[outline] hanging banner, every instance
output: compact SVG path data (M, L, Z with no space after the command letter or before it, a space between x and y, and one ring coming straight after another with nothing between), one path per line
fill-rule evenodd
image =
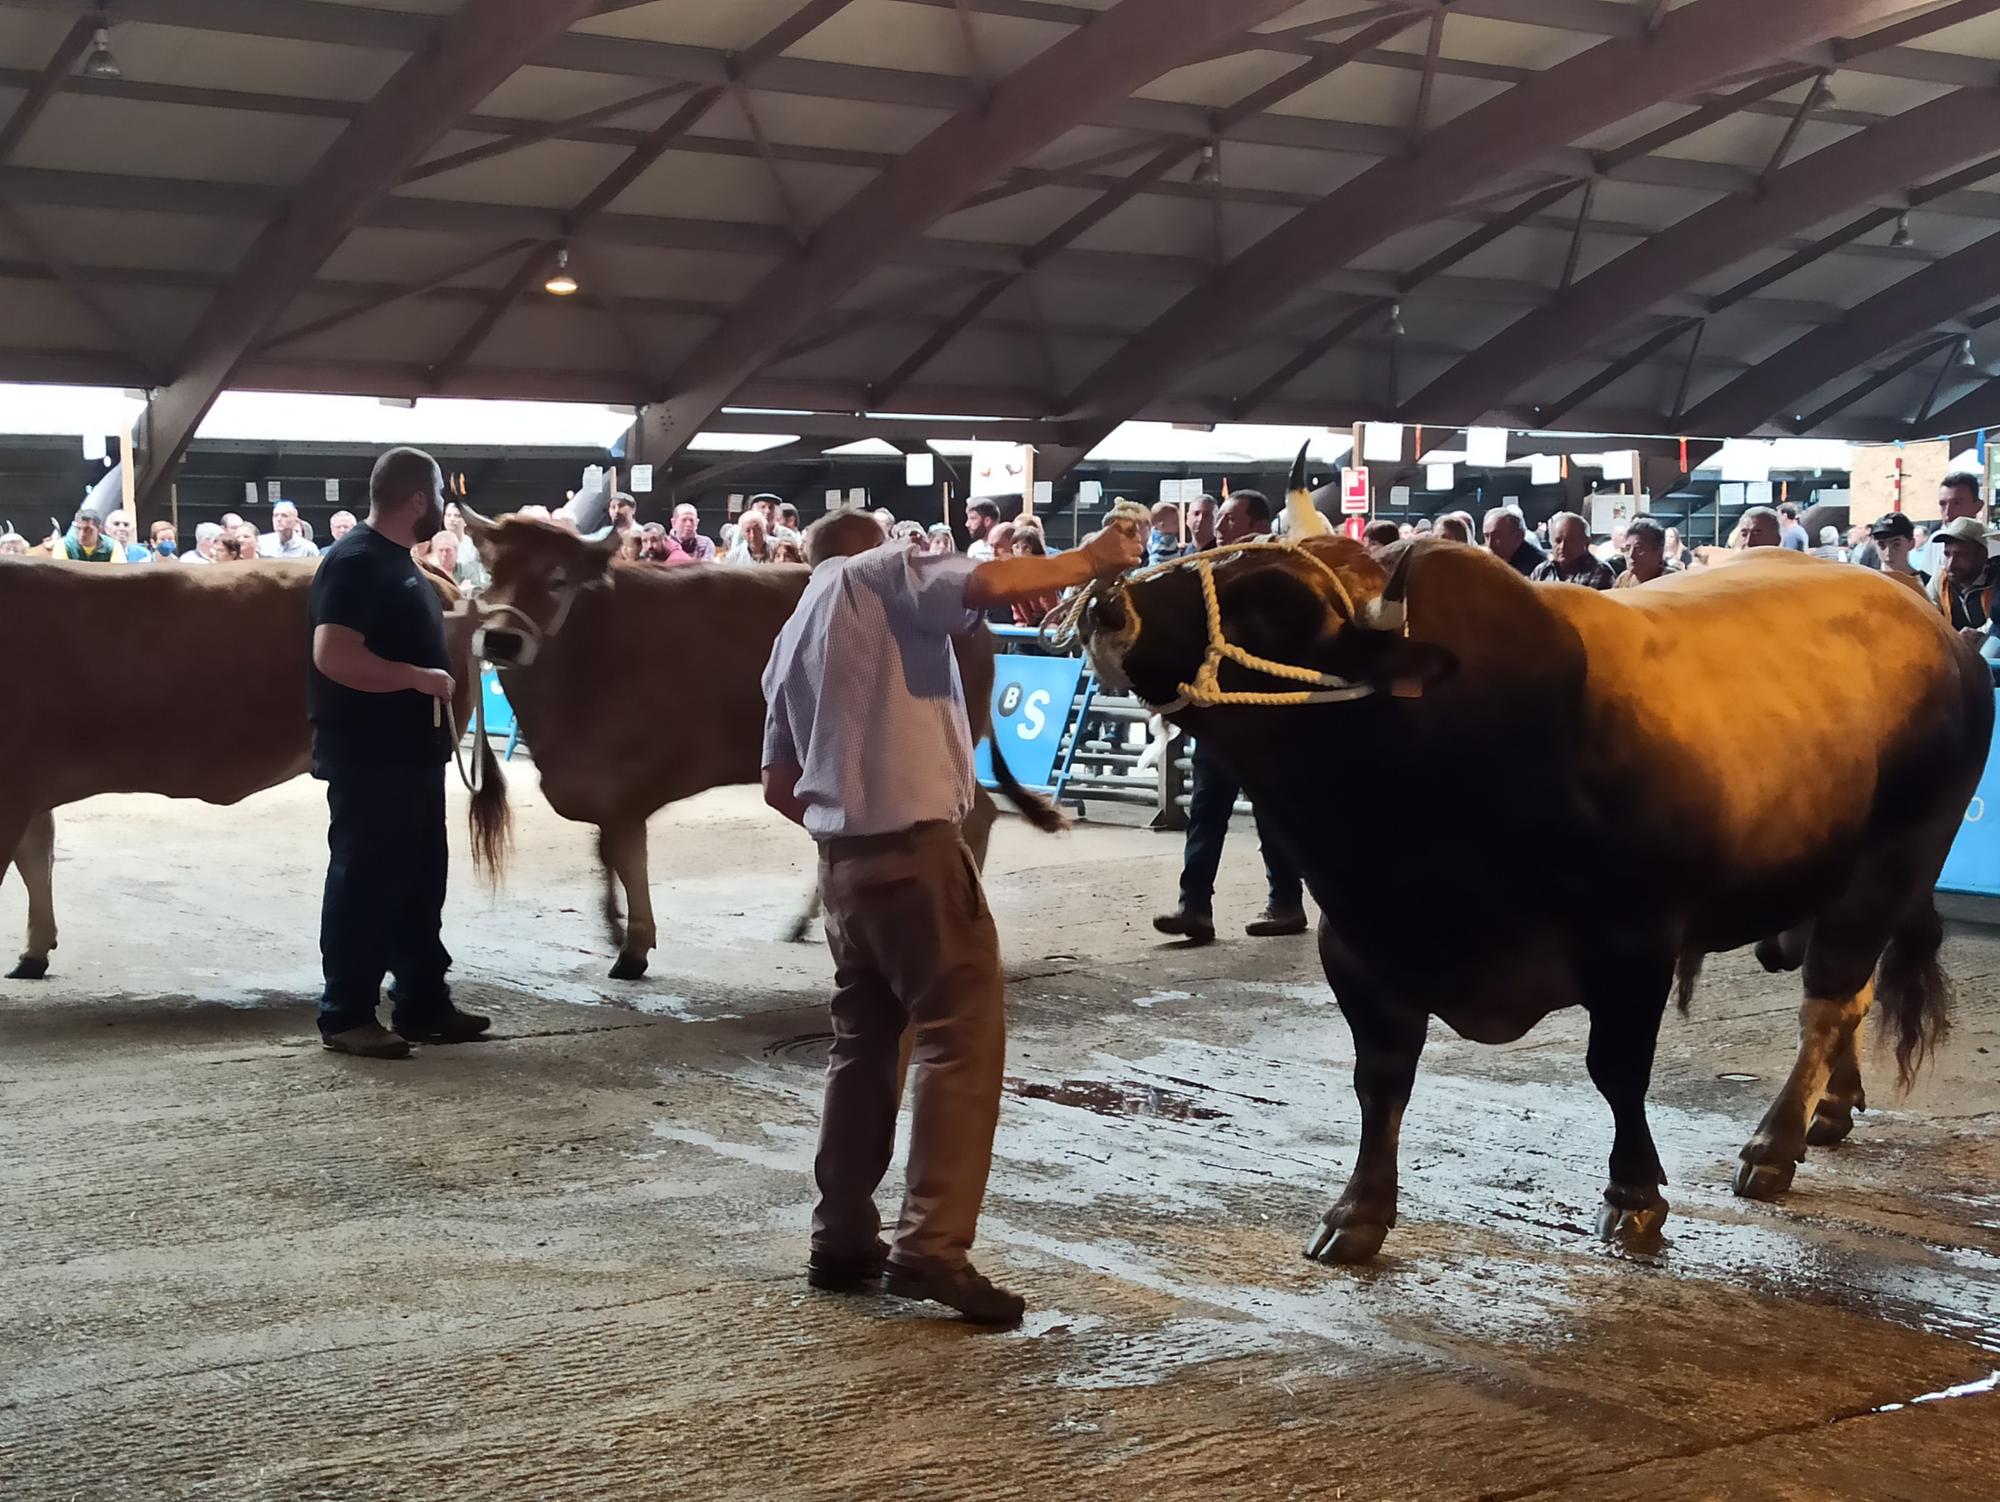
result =
M1362 460L1369 464L1381 463L1392 464L1401 462L1403 451L1403 425L1392 422L1368 422L1363 424L1363 439Z
M972 447L970 471L970 495L977 496L1032 495L1034 451L1031 446L1005 443L975 442Z
M1537 486L1553 485L1561 483L1561 457L1557 455L1534 455L1530 461L1530 483Z
M912 487L927 488L934 483L935 467L935 456L931 451L905 454L905 483Z
M1449 493L1455 488L1455 470L1453 465L1448 463L1438 463L1426 465L1426 478L1425 489L1430 492L1439 493Z
M1475 467L1503 467L1508 463L1509 429L1473 427L1466 430L1466 463Z

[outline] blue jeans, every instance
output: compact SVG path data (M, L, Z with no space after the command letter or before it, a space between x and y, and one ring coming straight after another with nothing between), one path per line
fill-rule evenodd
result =
M448 874L443 767L420 765L323 768L329 802L329 861L323 901L320 941L325 983L318 1023L323 1037L375 1020L382 980L392 973L392 1026L419 1026L450 1009L450 994L445 977L452 960L441 941L441 914Z
M1214 888L1229 824L1240 789L1236 779L1197 742L1193 752L1193 778L1180 889L1181 907L1186 911L1206 916L1212 914ZM1303 909L1303 889L1300 875L1270 837L1259 813L1255 818L1267 879L1270 909L1277 913L1295 913Z

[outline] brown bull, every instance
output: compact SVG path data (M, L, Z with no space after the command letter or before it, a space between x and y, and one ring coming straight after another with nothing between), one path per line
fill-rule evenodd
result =
M310 743L305 697L310 641L307 600L314 564L282 561L207 567L168 565L127 569L0 556L0 616L20 657L38 670L17 675L0 729L0 846L28 889L27 943L9 979L41 979L57 939L52 888L54 808L99 794L145 792L228 805L308 770ZM462 612L446 618L458 689L453 712L465 724L477 685L468 650L472 620ZM225 653L233 668L229 690L213 693L144 669L144 662L205 663ZM72 674L69 663L117 664L123 659L132 669L111 676ZM448 606L458 598L455 588L432 575Z
M1995 712L1986 665L1918 597L1879 573L1764 548L1737 565L1604 594L1573 585L1531 585L1485 552L1445 542L1402 544L1381 565L1345 538L1223 551L1100 592L1083 624L1100 678L1136 693L1202 740L1241 780L1321 905L1321 962L1354 1038L1361 1135L1354 1173L1308 1250L1342 1263L1372 1257L1397 1219L1397 1137L1431 1016L1477 1042L1513 1042L1548 1013L1574 1005L1589 1016L1588 1073L1610 1107L1614 1130L1600 1234L1642 1244L1657 1236L1668 1210L1645 1104L1658 1027L1678 972L1683 1008L1703 955L1753 943L1771 968L1803 967L1800 1050L1793 1071L1740 1155L1736 1193L1770 1199L1788 1188L1808 1146L1840 1140L1864 1101L1856 1042L1871 1001L1885 1013L1905 1081L1945 1026L1947 998L1932 889L1984 765ZM1409 791L1463 782L1472 768L1498 792L1475 808Z
M467 522L488 563L492 581L477 605L484 619L477 649L498 665L523 738L534 755L550 807L566 818L598 826L607 925L620 950L610 976L629 980L644 975L657 935L648 878L646 819L662 807L713 787L759 781L765 708L760 678L776 636L793 612L809 576L805 567L613 566L615 538L586 539L536 519L490 521L467 512ZM994 668L993 638L982 629L955 641L974 738L986 733ZM1018 786L996 753L993 767L1007 797L1040 829L1059 829L1065 821L1048 802ZM982 790L967 829L968 843L982 856L994 809ZM474 814L497 829L506 792L496 785L474 798ZM635 654L656 661L672 652L680 670L629 671ZM497 869L498 843L478 841Z

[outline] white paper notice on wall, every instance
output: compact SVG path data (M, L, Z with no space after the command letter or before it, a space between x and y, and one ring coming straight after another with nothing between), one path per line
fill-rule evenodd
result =
M330 479L324 482L324 495L327 503L337 505L340 500L340 481Z
M1590 496L1590 522L1592 533L1609 534L1617 527L1629 523L1637 512L1636 497L1622 492L1596 492Z
M866 488L855 487L847 490L847 505L852 508L862 508L866 506L868 498Z
M1774 484L1768 480L1748 482L1743 487L1746 506L1771 506L1776 504L1775 489Z
M1035 481L1033 488L1033 502L1037 507L1052 506L1053 502L1053 481Z
M1410 487L1406 485L1399 485L1391 488L1389 496L1389 505L1392 509L1407 510L1410 505L1412 492Z
M630 467L629 482L633 494L644 494L651 493L654 487L654 466L650 464L636 464Z
M1509 429L1473 427L1466 431L1466 463L1478 467L1498 467L1506 465L1508 461Z
M1741 483L1725 483L1718 485L1717 502L1720 507L1740 507L1746 504L1745 498L1746 486Z
M1531 457L1530 468L1530 481L1532 485L1541 486L1558 484L1561 480L1561 459L1559 455L1536 455Z
M282 489L280 480L272 479L267 481L266 485L268 500L274 504L282 499Z
M244 488L246 504L255 505L258 501L258 489L255 481L246 481Z
M905 483L913 487L928 487L935 482L935 456L931 451L905 454Z
M1403 425L1392 422L1368 422L1363 424L1363 462L1367 464L1401 462L1403 448Z
M1103 486L1101 482L1093 480L1086 480L1079 483L1077 498L1080 506L1094 507L1102 500Z
M1447 463L1426 465L1425 489L1430 492L1448 493L1454 489L1455 479L1454 465Z

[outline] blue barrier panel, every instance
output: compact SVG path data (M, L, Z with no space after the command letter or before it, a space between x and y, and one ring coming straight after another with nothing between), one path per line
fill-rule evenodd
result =
M1965 814L1964 821L1936 884L1942 890L2000 898L2000 737L1996 740L1975 794Z
M1008 767L1023 786L1045 788L1052 786L1054 767L1066 732L1083 665L1080 657L1045 657L1005 654L996 657L992 709L993 731ZM976 772L983 785L994 786L988 743L982 741L976 752Z
M482 669L481 679L487 735L511 736L515 725L514 713L501 685L498 670L488 665Z

